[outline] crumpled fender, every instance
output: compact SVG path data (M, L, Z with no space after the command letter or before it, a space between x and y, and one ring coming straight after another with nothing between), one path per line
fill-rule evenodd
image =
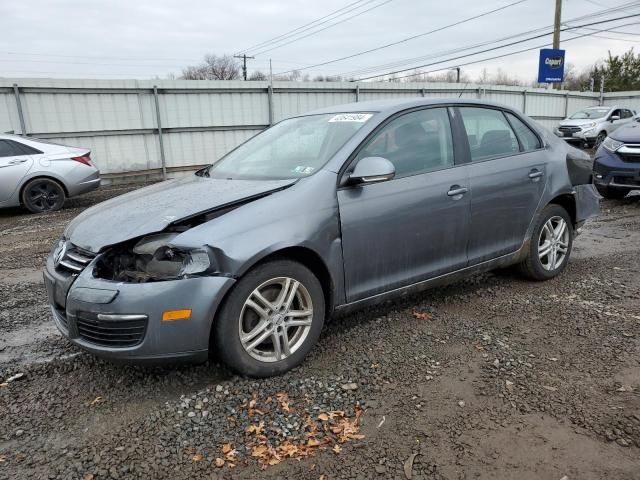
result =
M593 184L589 183L588 184L576 185L575 184L573 194L575 199L576 209L576 222L581 222L599 215L600 211L600 196L597 192Z

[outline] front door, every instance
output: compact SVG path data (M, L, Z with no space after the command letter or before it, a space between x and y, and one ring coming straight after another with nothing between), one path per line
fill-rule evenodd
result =
M352 166L361 158L372 156L385 157L394 164L396 171L395 179L377 183L343 187L338 192L347 300L352 302L465 267L467 263L466 251L469 206L468 185L468 166L455 164L448 108L439 107L414 111L396 116L369 139L359 152Z
M6 140L0 140L0 204L8 200L15 191L23 177L27 174L32 164L32 160L30 155L26 155L21 151L14 147L14 142Z
M496 109L477 107L460 107L460 112L469 141L471 162L469 166L471 207L468 251L469 265L474 265L515 251L522 245L529 225L535 213L543 193L546 179L546 153L538 136L523 122L511 113Z

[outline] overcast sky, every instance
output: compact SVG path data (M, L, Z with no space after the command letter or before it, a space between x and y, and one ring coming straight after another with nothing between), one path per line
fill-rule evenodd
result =
M231 1L209 0L112 0L99 2L94 0L5 0L0 3L0 76L11 77L122 78L165 78L169 73L180 74L182 67L200 62L204 54L232 54L313 21L350 4L355 0L243 0ZM268 58L272 58L275 73L334 59L437 28L512 3L516 0L375 0L334 21L340 20L373 7L380 6L319 33L262 54L249 61L249 70L259 69L268 73ZM369 67L414 57L427 56L553 24L554 0L527 0L520 4L461 25L389 48L338 63L303 71L310 74L342 74ZM635 23L618 29L626 33L600 33L600 38L589 37L560 44L567 50L566 61L582 68L606 56L608 50L620 54L640 41L640 16L592 28L609 28L614 25ZM505 58L461 67L474 80L484 68L494 72L498 68L525 81L532 81L537 75L538 52L533 51ZM624 4L630 0L564 0L563 21ZM552 41L550 36L524 44L427 68L431 70ZM640 1L635 6L614 14L585 22L640 12ZM568 38L576 34L567 32L561 38Z

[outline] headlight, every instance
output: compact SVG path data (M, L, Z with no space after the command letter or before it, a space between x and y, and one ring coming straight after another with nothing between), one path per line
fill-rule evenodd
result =
M613 139L609 137L606 137L602 144L603 147L612 152L614 152L624 145L624 143Z
M596 126L596 123L594 122L590 122L592 123L585 124L580 127L584 130L586 130L592 128Z
M132 246L131 244L118 246L107 252L97 262L94 274L100 278L128 282L141 282L167 280L183 278L188 276L211 272L215 269L209 247L187 248L170 246L170 243L179 233L165 233L146 236Z

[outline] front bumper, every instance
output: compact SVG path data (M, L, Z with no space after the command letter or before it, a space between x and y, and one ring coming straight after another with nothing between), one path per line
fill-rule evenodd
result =
M589 129L585 130L581 130L577 132L570 132L566 133L557 129L554 129L554 134L568 142L594 143L598 133L596 128Z
M137 362L153 362L182 360L203 361L208 357L210 331L213 319L222 299L234 282L230 277L201 277L170 281L133 284L108 281L92 277L93 261L79 275L71 275L56 269L50 255L44 273L45 284L55 323L63 335L76 345L98 356L114 360ZM192 316L189 320L163 321L161 316L165 310L192 309Z
M640 189L640 162L625 162L615 153L609 151L601 147L596 153L593 169L593 180L594 184L600 187L627 190Z

